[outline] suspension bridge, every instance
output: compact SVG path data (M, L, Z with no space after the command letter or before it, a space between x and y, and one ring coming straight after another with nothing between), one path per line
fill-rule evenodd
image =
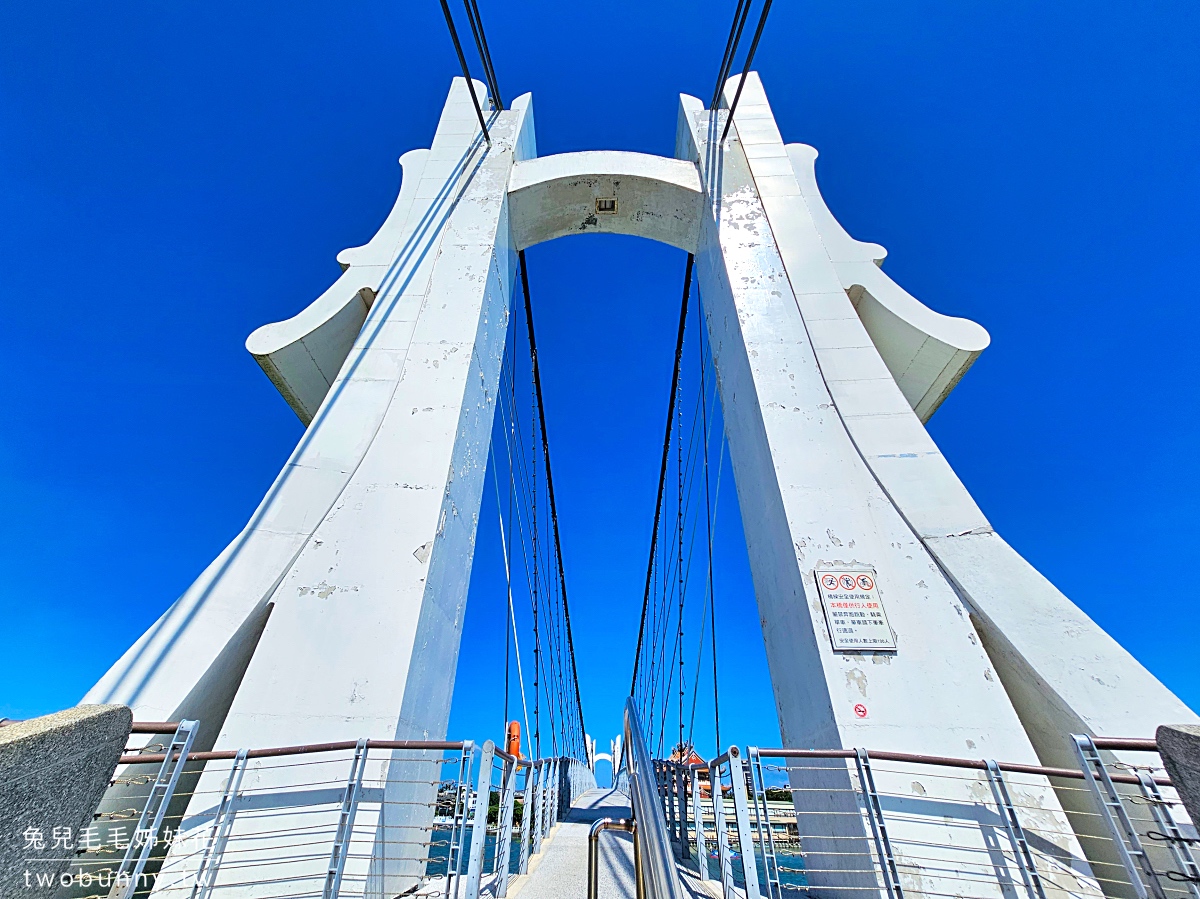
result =
M710 98L680 97L674 158L608 150L538 156L531 94L504 100L476 0L457 13L440 0L462 75L453 79L429 147L404 152L399 197L372 240L338 255L343 275L295 317L256 329L246 346L307 430L243 531L84 698L84 704L126 704L136 717L128 747L57 895L205 899L454 896L837 897L1200 899L1195 831L1156 753L1155 727L1198 718L996 534L924 427L990 341L981 325L935 313L883 273L884 249L849 236L818 191L813 147L785 142L753 63L772 3L739 0ZM636 235L686 252L653 518L622 733L594 736L585 724L538 352L537 279L525 250L555 238L596 233ZM713 530L723 481L737 490L783 746L749 747L722 725ZM476 537L485 526L499 534L505 561L505 740L447 732ZM596 760L612 762L613 785L597 786ZM489 485L497 520L479 517Z

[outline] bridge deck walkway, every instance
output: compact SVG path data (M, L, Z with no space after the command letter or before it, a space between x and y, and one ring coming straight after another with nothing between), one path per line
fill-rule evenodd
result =
M567 816L557 825L542 852L530 860L530 874L513 879L507 894L512 899L587 899L587 858L589 829L596 820L606 817L615 819L631 817L627 796L615 790L602 788L586 792L578 798ZM632 839L629 834L611 831L599 837L599 899L635 899L635 890ZM694 871L680 866L680 872L686 895L700 899L712 899L713 894L700 885Z

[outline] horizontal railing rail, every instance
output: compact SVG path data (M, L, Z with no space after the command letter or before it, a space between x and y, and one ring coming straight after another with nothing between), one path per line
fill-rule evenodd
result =
M358 745L357 741L341 741L326 743L253 749L246 751L246 758L266 758L350 750ZM415 741L367 740L366 749L402 750L443 750L456 751L463 749L464 743L451 741ZM205 761L234 760L239 752L234 750L189 752L186 761ZM137 764L160 763L167 757L162 753L127 753L120 757L119 764ZM148 733L163 733L156 730Z
M138 722L136 721L132 724L131 733L136 734L167 734L174 733L178 728L180 722Z
M872 759L938 766L986 770L988 766L987 760L871 750L866 750ZM764 748L758 751L764 756L787 758L833 759L837 758L854 759L858 751L854 749L840 750L811 750ZM1085 780L1083 770L1003 762L996 762L1001 771ZM1092 741L1098 749L1141 751L1158 751L1154 740L1109 739ZM1140 780L1134 775L1112 774L1112 780L1137 786ZM1169 776L1161 775L1155 777L1155 782L1162 786L1172 786Z

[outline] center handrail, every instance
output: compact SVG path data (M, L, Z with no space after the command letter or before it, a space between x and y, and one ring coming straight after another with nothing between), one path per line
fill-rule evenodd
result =
M654 776L653 762L646 746L632 697L627 699L624 716L625 763L633 812L637 825L635 837L641 857L646 899L683 899L683 893Z

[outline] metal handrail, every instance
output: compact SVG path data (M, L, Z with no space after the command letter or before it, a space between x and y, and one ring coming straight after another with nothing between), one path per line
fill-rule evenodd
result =
M252 759L351 750L358 746L358 741L350 741L254 749L247 750L246 757ZM459 751L465 744L461 741L407 741L370 739L366 743L367 749ZM232 760L237 757L238 750L189 752L186 761L192 762L199 761ZM163 753L128 753L121 756L117 763L125 765L136 764L161 763L167 756Z
M131 727L131 734L171 734L175 732L179 726L179 722L138 722L134 721Z
M654 779L653 762L646 746L632 697L626 703L624 718L625 755L632 807L637 826L636 839L643 863L644 893L647 899L683 899L683 894L663 812Z
M983 770L987 769L987 760L937 756L877 750L868 750L872 760L903 762L936 766ZM836 749L814 750L775 748L759 749L761 757L826 759L837 758L854 759L857 753L856 749ZM998 767L1001 771L1081 780L1086 777L1082 770L1003 762L998 762ZM1110 738L1105 740L1098 739L1094 741L1097 748L1106 748L1149 751L1146 745L1149 741L1120 738ZM1132 775L1112 774L1110 778L1116 782L1138 785L1139 779ZM1172 786L1171 780L1164 776L1154 776L1154 782L1160 786ZM716 765L726 760L723 756L709 765Z
M589 832L587 890L587 899L598 899L599 887L598 858L598 842L600 833L606 830L615 830L629 833L633 835L635 895L637 899L644 899L643 890L643 877L641 859L637 838L637 825L635 820L602 818L592 824Z

